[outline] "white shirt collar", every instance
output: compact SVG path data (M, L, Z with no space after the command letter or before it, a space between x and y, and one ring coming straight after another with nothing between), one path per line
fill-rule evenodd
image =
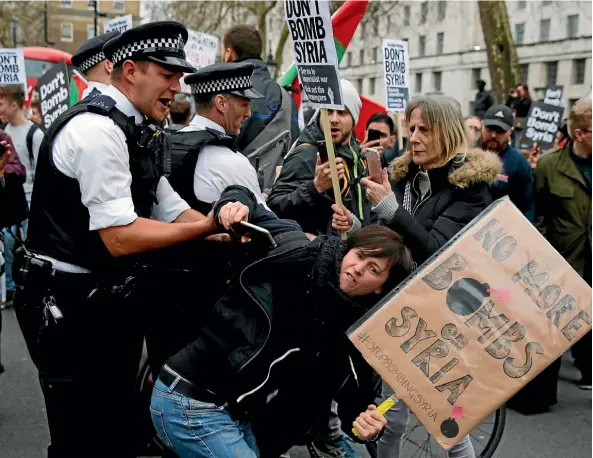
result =
M129 117L134 116L137 124L141 124L145 117L135 108L127 97L115 87L112 85L108 85L102 93L102 94L111 97L116 103L116 107L125 115Z
M190 125L200 129L201 130L205 130L203 129L210 128L219 131L226 134L226 132L224 128L218 124L211 120L202 116L195 114L190 123Z

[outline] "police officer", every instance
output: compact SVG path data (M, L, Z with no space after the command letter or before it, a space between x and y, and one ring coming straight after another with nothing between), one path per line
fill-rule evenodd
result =
M158 154L160 131L142 121L147 118L162 122L169 104L180 90L179 77L194 70L185 59L184 46L189 34L184 26L175 22L157 22L143 25L127 31L109 41L103 48L106 58L114 64L110 85L98 97L85 99L61 115L48 130L39 154L26 251L17 255L16 266L18 290L15 297L15 310L32 359L38 369L47 412L51 441L47 458L94 457L135 457L136 432L134 385L143 340L142 321L146 306L138 301L134 283L134 268L141 254L193 239L215 230L214 220L191 209L170 186L163 174L163 162ZM227 225L245 218L245 207L236 206L223 224Z
M103 92L110 84L110 75L113 69L113 64L105 58L103 48L106 43L120 34L120 31L112 31L92 38L86 41L72 56L72 63L78 67L84 75L88 83L88 87L84 90L81 99L92 93L95 96Z
M195 100L196 114L191 121L190 125L173 135L173 144L187 145L172 152L177 156L183 156L182 164L178 158L173 157L172 162L179 165L173 168L171 183L175 190L194 208L207 213L223 191L228 185L243 185L255 194L258 202L263 204L265 200L260 190L257 173L246 156L240 153L235 144L235 138L240 132L242 123L251 116L250 101L263 96L253 89L252 76L255 66L251 63L224 63L207 66L190 75L186 75L185 81L191 88Z

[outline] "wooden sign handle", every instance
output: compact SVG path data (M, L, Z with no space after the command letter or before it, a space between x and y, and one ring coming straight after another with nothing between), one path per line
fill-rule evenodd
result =
M337 171L334 147L332 139L328 114L327 109L323 108L320 111L322 127L324 134L330 167L334 197L336 204L341 207L344 208L342 203L340 185ZM346 240L347 236L346 232L340 230L339 235L342 240Z
M398 111L397 113L396 111L397 130L398 142L398 155L403 148L403 126L402 128L403 113Z

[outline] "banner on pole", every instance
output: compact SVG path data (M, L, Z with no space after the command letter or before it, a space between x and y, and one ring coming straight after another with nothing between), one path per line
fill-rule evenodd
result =
M133 17L132 14L118 17L104 23L104 33L115 31L119 31L121 33L125 32L133 27Z
M405 41L400 41L387 39L383 39L382 44L384 76L385 80L386 100L386 108L393 111L404 112L410 99L409 92L409 66L408 43Z
M204 33L188 29L188 39L184 49L186 56L186 60L197 69L216 63L216 57L219 51L219 40L217 37ZM191 93L190 87L184 82L184 78L181 79L181 93Z
M39 87L41 114L43 123L45 129L49 128L52 123L59 115L67 110L70 106L68 69L66 63L63 61L53 65L39 80Z
M312 105L316 108L323 108L335 110L340 110L344 109L343 96L340 81L338 63L329 8L329 2L314 0L286 0L285 5L285 16L292 39L294 55L298 70L299 78L304 91Z
M13 48L11 49L0 49L0 86L13 85L22 85L25 96L28 94L27 87L25 67L24 57L22 48Z

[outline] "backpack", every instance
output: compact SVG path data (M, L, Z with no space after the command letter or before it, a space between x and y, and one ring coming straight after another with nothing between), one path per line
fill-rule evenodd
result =
M33 153L33 139L34 135L37 130L43 130L34 123L33 123L26 135L26 143L28 155L31 166L34 171L35 167L35 161ZM0 128L4 131L9 122L4 122L0 124Z

